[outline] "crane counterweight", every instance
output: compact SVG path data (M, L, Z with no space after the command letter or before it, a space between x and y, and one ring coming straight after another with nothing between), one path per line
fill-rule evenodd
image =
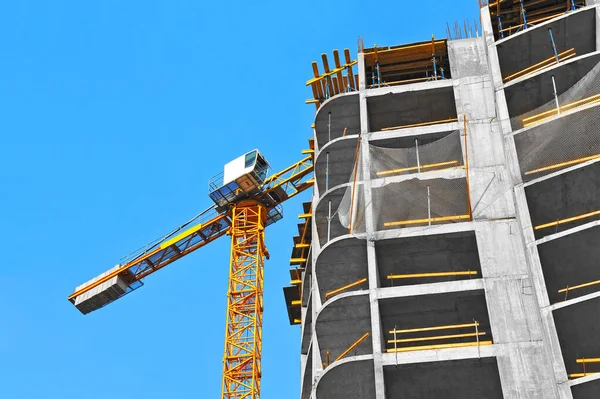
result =
M98 309L117 299L126 293L128 284L121 275L115 275L91 289L76 297L74 304L81 313L86 314ZM117 264L116 266L91 280L77 287L76 291L92 284L115 271L119 269L121 265Z

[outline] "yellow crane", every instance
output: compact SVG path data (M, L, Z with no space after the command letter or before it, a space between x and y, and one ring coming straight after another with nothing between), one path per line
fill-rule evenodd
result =
M231 237L231 248L222 388L222 399L260 399L261 369L264 259L269 257L265 244L265 227L282 219L282 202L313 186L313 146L311 141L311 149L302 152L310 155L275 174L269 174L269 164L258 150L251 151L226 164L223 171L209 181L209 195L215 204L168 234L125 257L118 265L76 288L68 299L84 315L113 302L143 285L143 279L149 275L226 234Z

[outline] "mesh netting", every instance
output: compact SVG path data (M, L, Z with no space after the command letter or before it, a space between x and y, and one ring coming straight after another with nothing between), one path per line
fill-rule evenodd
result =
M398 228L470 221L470 217L466 179L441 179L421 180L416 178L407 181L387 183L379 187L373 187L373 207L375 225L377 230L382 230L392 228Z
M457 130L440 139L430 143L422 145L416 140L414 146L409 148L386 148L373 145L369 147L371 162L371 177L372 179L396 175L409 174L458 167L463 165L462 149L460 139L460 132Z
M555 101L546 104L533 111L511 120L512 124L531 128L515 135L515 141L522 175L525 182L579 163L600 158L600 129L600 63L582 79L558 98L561 113L582 109L578 112L569 114L547 123L543 123L556 116L558 112Z
M557 98L560 112L567 112L584 105L600 101L600 62L581 79ZM557 103L556 98L537 108L531 111L515 117L511 118L511 123L513 130L517 130L526 127L534 126L556 116L559 112L557 109ZM552 85L552 81L547 81L547 84Z
M360 233L366 232L365 218L364 193L364 188L363 184L357 184L363 180L363 175L360 150L352 172L349 178L349 185L346 190L337 210L337 215L340 223L347 229L349 234Z

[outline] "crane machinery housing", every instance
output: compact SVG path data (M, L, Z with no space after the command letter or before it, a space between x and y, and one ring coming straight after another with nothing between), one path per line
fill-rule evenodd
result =
M224 235L231 235L231 246L225 344L223 363L222 399L259 399L261 383L262 324L263 302L264 260L270 258L265 245L264 228L283 218L282 203L313 186L313 160L314 146L310 139L311 149L302 152L309 155L277 173L269 174L269 164L258 150L251 151L226 164L222 172L209 180L209 197L214 201L213 205L173 231L124 257L116 266L77 287L68 299L83 315L97 310L142 286L145 277Z

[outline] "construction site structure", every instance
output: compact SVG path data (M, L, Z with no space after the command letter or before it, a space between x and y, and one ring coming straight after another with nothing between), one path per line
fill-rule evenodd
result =
M214 201L214 205L171 232L121 259L120 263L108 271L77 287L68 299L84 314L97 310L142 286L144 278L153 273L224 235L231 236L231 247L227 302L225 345L223 361L222 399L259 399L261 388L262 325L264 305L264 262L269 256L265 243L265 228L283 218L282 203L313 186L313 141L309 139L310 149L302 151L308 155L300 161L276 173L269 174L269 164L258 150L251 151L226 164L222 172L209 180L209 196Z
M312 203L306 203L292 251L291 285L283 289L291 323L301 326L301 399L483 398L596 399L600 397L600 161L600 1L530 0L480 1L480 29L467 29L454 40L434 38L406 45L365 47L361 39L355 60L347 49L342 61L336 49L331 69L324 53L322 71L315 61L312 78L307 83L313 95L306 103L314 104L315 182Z

